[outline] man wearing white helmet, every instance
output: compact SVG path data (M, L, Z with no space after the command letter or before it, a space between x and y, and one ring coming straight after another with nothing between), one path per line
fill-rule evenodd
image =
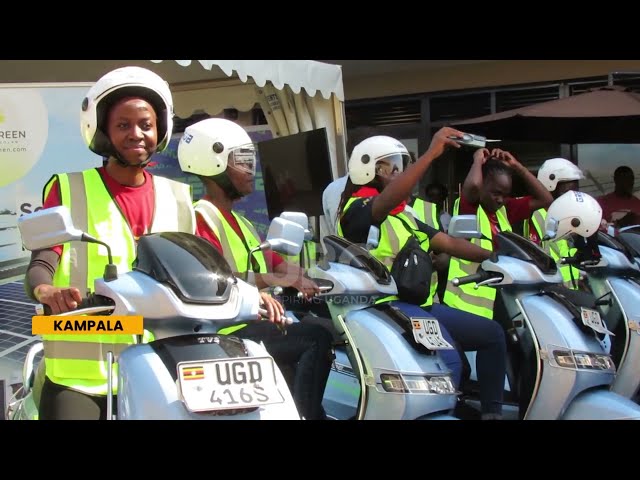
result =
M405 170L403 166L408 165L409 151L396 139L385 136L374 136L364 140L354 147L349 160L349 177L339 205L337 230L339 235L356 244L370 245L370 253L392 271L399 252L414 239L424 252L446 253L479 262L489 257L490 253L465 240L451 237L418 220L411 211L406 209L406 201L433 161L441 156L448 145L458 149L460 145L451 137L462 137L463 133L445 126L435 134L427 151ZM389 302L409 317L419 317L429 313L439 321L443 335L450 343L455 343L464 351L477 351L477 365L483 419L500 419L506 364L506 344L502 328L495 322L433 302L437 282L432 282L430 272L424 271L423 283L428 285L429 291L417 302L418 295L400 297L395 295L380 299L378 303ZM444 363L452 370L455 384L459 385L462 373L461 359L456 350L441 350ZM371 240L372 227L377 227L379 233Z
M254 190L256 153L250 137L242 127L226 119L209 118L196 123L186 128L178 147L178 158L182 171L199 176L207 194L195 204L197 223L197 234L212 243L225 258L236 274L250 273L249 280L260 289L271 286L292 286L309 298L319 291L317 285L304 275L304 270L271 251L258 251L250 255L250 251L260 245L262 241L250 221L233 210L233 203ZM273 324L279 322L284 313L282 305L275 299L266 295L263 300L271 321L231 327L219 332L263 342L280 367L294 372L293 379L288 378L294 400L304 419L323 419L322 400L332 361L332 336L323 326L303 322L295 323L287 327L286 336Z
M91 87L82 103L80 113L82 138L91 151L105 158L103 166L79 172L56 174L48 181L43 191L43 209L63 205L69 208L75 227L110 245L114 262L120 272L130 271L135 257L138 237L148 233L166 231L195 232L195 221L190 186L152 175L145 170L152 155L165 149L169 142L173 126L173 102L168 84L154 72L138 67L123 67L105 74ZM134 335L79 335L75 336L43 335L46 376L42 389L39 410L39 419L106 419L107 380L103 350L106 343L117 354L137 341ZM74 309L87 291L93 290L94 279L102 276L107 260L105 248L93 243L74 243L34 252L26 275L25 288L28 295L51 309L52 315ZM151 339L145 331L145 340Z
M571 190L575 191L579 190L579 180L585 178L582 172L575 164L563 158L553 158L545 161L538 171L537 178L553 196L554 200ZM542 208L533 212L529 220L524 222L523 235L546 250L557 261L564 257L572 256L575 252L566 239L542 241L546 234L545 229L547 210ZM571 265L561 265L560 270L563 278L563 282L566 287L572 289L579 289L580 271Z

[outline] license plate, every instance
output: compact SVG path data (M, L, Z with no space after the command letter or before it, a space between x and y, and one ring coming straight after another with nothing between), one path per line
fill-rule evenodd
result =
M412 328L415 341L423 345L430 350L436 350L453 349L454 347L445 340L439 327L439 323L436 319L428 318L420 318L412 317L411 319L413 330Z
M583 324L591 328L595 331L602 334L611 335L615 335L608 330L601 317L598 311L581 307L581 315Z
M265 405L285 402L284 398L277 385L274 362L272 357L249 357L224 359L195 362L183 362L178 364L178 376L180 392L184 403L189 411L198 412L259 407Z

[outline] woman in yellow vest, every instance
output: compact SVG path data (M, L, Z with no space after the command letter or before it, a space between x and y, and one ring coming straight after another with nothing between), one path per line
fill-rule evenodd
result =
M406 199L434 160L443 153L447 145L457 148L458 144L449 137L464 135L453 128L445 127L436 133L427 152L403 172L408 152L405 146L394 138L383 136L370 137L354 147L349 160L349 176L338 210L338 234L357 244L367 244L371 254L390 269L397 254L412 236L418 240L422 249L426 251L444 252L475 261L481 261L489 257L488 253L464 240L453 238L416 219L410 210L406 210ZM501 416L501 405L505 375L506 347L504 334L499 325L482 318L432 302L436 285L432 282L430 294L418 305L400 301L395 296L384 299L401 310L410 317L419 317L428 312L440 321L443 336L451 343L456 343L464 351L477 351L477 366L483 419L495 419ZM456 384L460 384L461 372L461 362L458 352L450 350L442 350L443 359L452 371ZM380 233L372 239L370 233L375 226Z
M579 191L579 180L585 178L581 170L574 164L568 160L561 158L553 158L545 161L538 171L537 178L552 195L554 200L570 190ZM547 215L547 208L542 208L535 211L524 224L523 235L539 245L557 261L564 257L571 256L576 252L567 239L544 241L545 231L544 227ZM577 291L580 284L580 270L570 265L562 264L558 266L563 279L564 286Z
M474 239L470 242L492 252L497 233L512 230L511 225L529 218L536 209L549 207L553 199L547 190L528 169L518 162L511 153L498 149L491 151L487 149L478 149L474 154L474 162L464 182L462 192L453 214L470 214L477 215L483 239ZM494 287L470 285L452 286L451 279L477 273L478 263L452 257L449 266L448 279L443 302L452 307L491 319L493 318L496 291ZM517 198L511 198L512 180L513 171L520 177L531 195Z
M145 170L152 155L165 149L170 140L173 124L173 103L168 84L154 72L138 67L125 67L108 72L91 87L81 105L81 130L83 139L91 151L106 158L102 167L79 172L54 175L45 187L43 194L43 209L63 204L69 208L75 226L111 246L114 262L120 272L130 271L135 257L137 239L146 233L166 231L195 232L195 219L188 185L152 175ZM42 389L39 410L39 419L106 419L107 375L105 353L111 350L116 356L137 340L133 335L97 335L43 335L46 376ZM102 276L107 260L105 248L91 243L74 243L34 252L26 275L25 288L28 294L37 301L50 307L53 315L74 309L88 290L93 290L93 280Z
M179 164L184 172L197 175L203 183L207 194L195 204L198 235L210 241L223 255L236 274L250 273L249 281L261 289L272 286L292 286L309 298L319 291L318 286L304 275L304 270L297 265L285 261L272 251L249 253L262 242L250 221L233 210L234 202L253 192L256 163L255 150L248 133L240 126L228 120L211 118L201 121L187 127L178 147ZM263 343L278 365L286 371L294 371L294 379L287 378L293 397L302 416L307 419L322 419L324 415L321 404L332 361L332 337L328 330L319 325L301 322L286 327L286 335L271 322L262 322L248 325L236 326L219 333L232 333L237 336ZM284 310L278 301L267 296L264 307L269 311L272 322L279 322Z

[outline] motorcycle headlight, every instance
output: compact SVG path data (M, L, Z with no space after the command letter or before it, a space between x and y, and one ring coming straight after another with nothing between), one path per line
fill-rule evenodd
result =
M550 364L558 367L582 370L599 371L606 371L615 372L616 368L614 363L610 356L602 353L583 352L561 349L548 349L552 352Z
M384 373L380 375L381 385L386 392L395 393L432 394L456 394L456 389L449 375L431 376L408 375Z

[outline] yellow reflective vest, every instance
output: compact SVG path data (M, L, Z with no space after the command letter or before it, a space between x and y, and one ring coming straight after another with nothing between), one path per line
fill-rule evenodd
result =
M541 247L557 262L564 257L570 257L575 254L576 249L570 246L567 240L562 239L557 241L550 240L542 242ZM547 209L542 208L535 211L531 216L531 220L524 222L523 234L525 238L529 239L530 227L530 223L532 223L540 239L544 238L545 234L544 226L546 222ZM572 265L557 264L563 279L563 285L570 289L578 289L578 281L580 278L580 271Z
M113 261L121 274L130 271L136 254L136 244L129 225L107 189L97 168L79 172L54 175L44 187L43 198L47 197L52 186L58 181L62 205L68 207L75 227L111 246ZM107 377L106 354L110 351L117 357L125 349L136 342L136 335L96 334L76 335L43 335L46 376L55 383L90 394L103 395L107 393ZM53 285L57 287L76 287L83 293L93 291L95 279L102 277L108 259L106 247L93 243L75 242L64 244L58 267L53 277ZM152 176L154 190L155 208L150 233L167 231L195 232L195 217L192 206L190 186L161 177ZM117 393L117 363L114 369L114 393ZM142 341L151 338L147 331Z
M229 264L233 272L244 273L248 271L256 273L267 273L266 261L262 250L254 251L250 261L249 251L260 246L261 242L259 235L249 220L235 212L231 212L237 222L244 237L244 240L240 237L217 207L207 200L202 199L195 203L195 212L200 215L208 226L220 241L225 259ZM247 324L240 324L218 330L219 334L227 335L244 328Z
M420 198L416 198L413 203L412 207L416 215L417 219L427 224L435 229L440 230L440 226L438 218L437 205L433 203L424 200Z
M419 198L416 198L413 203L412 208L414 210L417 219L437 230L440 230L440 223L438 217L437 205ZM432 274L431 281L432 289L434 284L437 291L438 279L438 273L434 267ZM432 301L434 294L432 291Z
M476 289L474 284L468 284L454 287L451 282L452 278L467 276L477 272L479 264L474 262L452 257L450 262L446 289L444 296L444 303L451 307L491 319L493 318L493 309L496 293L495 287L481 286ZM479 205L476 213L483 239L471 239L471 243L490 251L493 250L491 223L484 209ZM506 207L502 206L496 213L500 231L511 231L512 229L507 217ZM459 200L454 205L454 216L459 212Z
M312 240L305 240L303 244L302 249L299 255L290 255L288 256L282 255L283 259L304 269L305 270L309 269L316 264L317 244Z

